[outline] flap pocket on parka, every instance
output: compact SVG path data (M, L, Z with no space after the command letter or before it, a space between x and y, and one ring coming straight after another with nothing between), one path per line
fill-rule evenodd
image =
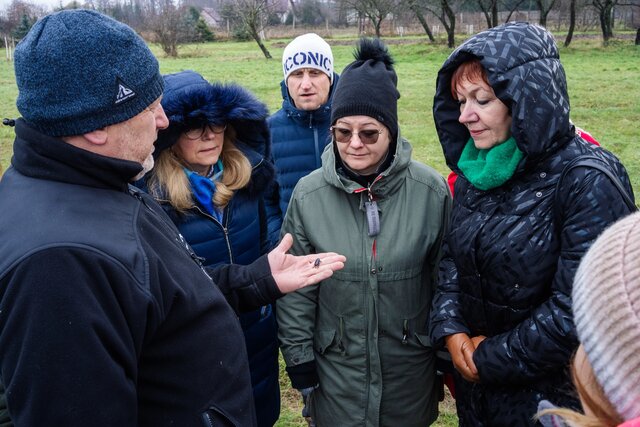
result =
M320 354L325 354L326 350L332 345L335 340L336 330L320 330L315 333L315 345L316 351Z
M431 348L432 346L431 341L429 336L425 334L421 334L415 333L415 336L419 344L426 348Z

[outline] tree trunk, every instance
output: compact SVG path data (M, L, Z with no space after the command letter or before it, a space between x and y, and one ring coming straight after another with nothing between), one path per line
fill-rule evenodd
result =
M269 51L268 50L259 38L259 36L256 41L264 55L266 59L272 59L272 57Z
M544 27L548 26L547 25L548 20L548 16L550 12L553 8L556 1L557 0L550 0L548 6L549 7L545 7L545 1L543 0L537 0L536 2L539 8L540 14L539 24Z
M510 9L506 19L505 18L505 23L509 22L511 21L511 17L515 11L515 10L519 9L520 5L525 1L523 0L519 0L518 2L513 5Z
M449 48L455 48L455 23L456 21L455 14L451 8L446 0L441 0L441 6L443 11L443 15L446 15L446 18L442 20L446 30L447 31L448 45ZM447 17L449 24L445 23Z
M381 27L382 19L375 19L373 20L376 36L377 38L381 38Z
M599 18L603 35L603 41L606 46L610 39L613 35L612 24L612 13L613 5L611 1L607 0L604 4L602 9L600 10L600 14Z
M424 16L417 7L416 3L413 0L409 5L410 8L417 18L425 31L428 37L431 42L435 42L434 36L433 35L424 17Z
M564 46L567 47L570 45L575 27L576 19L576 0L571 0L570 5L570 20L569 27L566 39L565 38Z
M636 35L635 41L635 45L640 45L640 28L638 28Z
M492 3L492 27L494 27L498 25L498 9L497 0L493 0Z
M289 2L291 7L291 11L293 15L293 19L292 19L294 30L295 28L296 19L297 11L295 5L294 0L290 0Z
M272 59L272 57L270 53L263 43L256 28L252 27L251 26L250 31L250 32L253 38L256 42L264 55L266 59Z
M489 4L485 5L484 0L476 0L484 16L487 23L487 28L492 28L498 25L498 19L497 0L491 0Z

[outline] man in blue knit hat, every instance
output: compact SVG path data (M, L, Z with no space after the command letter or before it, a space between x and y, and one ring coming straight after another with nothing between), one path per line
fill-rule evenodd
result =
M52 14L38 21L15 50L15 72L19 93L17 105L22 117L16 121L13 162L0 183L0 364L0 386L5 386L5 411L15 426L188 426L221 425L250 426L256 425L246 352L242 332L234 308L260 306L306 284L322 281L343 265L344 257L334 254L319 254L304 258L285 255L292 242L288 235L278 247L248 267L229 266L207 271L154 199L128 185L153 166L153 142L168 122L160 102L164 84L155 58L140 37L125 25L91 10L72 10Z

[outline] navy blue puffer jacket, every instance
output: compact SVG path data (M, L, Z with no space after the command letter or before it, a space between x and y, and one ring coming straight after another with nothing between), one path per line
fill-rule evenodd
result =
M273 148L272 153L277 172L277 184L270 192L268 207L268 223L270 240L272 244L278 240L282 221L287 209L291 195L295 186L300 179L321 166L321 155L325 147L330 141L329 129L331 125L330 121L333 92L340 78L335 72L328 101L316 110L308 111L297 109L289 94L284 79L281 83L281 88L283 100L281 109L272 115L268 120Z
M225 209L222 222L209 215L197 203L186 212L177 212L163 197L157 197L158 201L169 215L181 233L207 267L212 267L222 264L250 264L269 250L264 199L265 190L274 182L275 172L270 159L270 138L266 120L268 114L266 106L246 90L236 85L210 84L194 72L187 71L165 76L166 88L162 103L170 122L170 127L159 136L158 144L165 147L175 141L176 135L172 129L197 117L205 118L211 123L232 125L237 135L235 145L248 159L252 166L251 180L245 188L237 191ZM280 408L277 327L271 304L257 310L241 313L240 318L248 353L258 426L271 426L278 420Z
M474 336L488 336L474 352L473 359L479 372L480 383L472 384L458 377L456 383L458 414L462 426L533 426L532 418L542 398L563 406L575 407L579 404L573 392L567 372L570 358L577 345L570 298L573 278L580 259L603 229L629 212L612 182L602 172L587 168L573 169L562 182L562 224L553 220L555 187L563 167L573 158L585 154L599 157L632 194L627 172L614 155L581 139L569 121L569 103L565 76L552 35L540 27L519 23L500 26L475 35L453 52L439 72L434 103L434 119L447 163L459 176L455 186L451 224L437 293L434 299L430 329L433 342L441 346L446 336L461 332ZM450 90L451 74L461 63L474 58L479 59L498 98L509 107L512 118L511 132L524 156L512 178L498 188L482 191L469 183L457 166L462 151L470 136L467 128L458 122L460 109Z

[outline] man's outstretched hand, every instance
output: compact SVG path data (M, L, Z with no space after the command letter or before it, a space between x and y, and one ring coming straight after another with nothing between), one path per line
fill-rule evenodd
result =
M304 256L296 256L285 253L291 248L293 241L291 234L287 233L282 239L278 246L268 253L268 260L272 275L279 289L283 293L289 293L309 285L314 284L331 277L334 271L342 269L346 260L344 256L332 252L328 253L324 253L312 254Z

